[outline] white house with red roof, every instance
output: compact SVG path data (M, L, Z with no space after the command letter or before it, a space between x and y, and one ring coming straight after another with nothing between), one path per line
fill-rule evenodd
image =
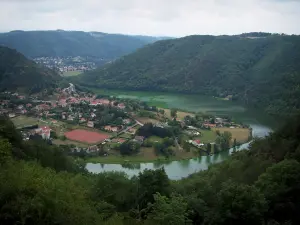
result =
M201 142L198 138L197 140L189 140L188 142L196 147L200 148L201 147L205 145L202 143Z
M47 127L48 126L44 126L42 127L41 127L35 130L36 133L42 136L42 138L46 140L50 139L51 128Z

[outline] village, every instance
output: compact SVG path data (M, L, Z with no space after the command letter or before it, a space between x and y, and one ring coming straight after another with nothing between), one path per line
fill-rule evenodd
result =
M16 93L4 92L0 94L0 113L8 116L22 133L24 141L37 140L43 140L55 145L68 146L68 154L87 158L91 161L117 162L125 159L140 161L145 161L166 158L173 158L177 159L190 158L204 154L212 154L246 142L251 138L251 130L246 126L234 122L228 117L219 117L197 113L182 112L175 109L163 109L147 105L147 103L131 99L120 99L110 96L98 96L92 93L77 91L73 83L66 88L57 88L50 98L46 95L27 96Z

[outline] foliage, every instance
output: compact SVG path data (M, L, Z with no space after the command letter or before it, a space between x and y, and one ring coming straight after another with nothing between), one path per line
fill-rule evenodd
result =
M127 141L123 143L120 146L120 153L123 155L133 155L138 153L140 149L141 145L138 143L134 141Z
M151 223L161 225L169 224L172 225L185 225L188 219L187 216L187 204L182 196L178 195L180 196L173 195L169 198L165 196L163 196L158 193L154 195L154 203L148 206L152 212L147 216L147 220L151 221Z
M31 93L39 92L47 88L48 89L54 88L57 84L57 83L61 78L58 73L49 69L41 67L32 61L26 58L15 50L0 46L0 90L16 90L17 88L21 88Z
M300 82L300 37L295 35L269 35L262 38L250 38L243 36L206 36L195 35L177 39L160 41L142 48L99 69L87 73L75 78L78 82L89 86L132 90L155 91L168 91L186 93L195 93L221 97L232 96L232 100L239 100L249 105L264 108L267 112L277 114L290 114L300 111L300 90L298 86Z
M300 223L300 166L299 151L300 141L299 134L300 116L288 122L285 126L264 139L254 140L249 150L233 153L229 160L210 166L207 170L196 173L185 179L170 182L163 168L155 170L146 170L131 178L122 173L112 173L90 174L80 169L77 161L70 160L64 153L68 147L60 148L50 146L43 142L23 142L18 133L8 120L2 119L0 134L0 223L9 225L18 224L47 224L51 225L86 224L92 225L97 224L179 224L224 225L231 224L236 225L243 224L247 225L282 224L296 225ZM165 138L161 144L171 144L171 139ZM224 136L230 137L228 133Z
M165 128L157 127L152 124L152 123L148 123L138 129L136 134L142 136L146 137L155 136L162 137L160 138L171 137L172 135L172 133L169 129Z

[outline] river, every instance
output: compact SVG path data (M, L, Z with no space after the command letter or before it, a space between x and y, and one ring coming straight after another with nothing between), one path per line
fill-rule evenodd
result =
M147 96L147 92L129 92L124 93L118 93L117 97L126 98L137 98L158 105L164 104L171 109L172 107L195 112L199 111L219 115L230 115L236 120L250 125L253 131L253 137L265 137L276 125L275 120L266 115L262 112L253 109L249 109L235 103L228 101L220 100L210 97L204 96L171 94L161 93L152 93ZM104 164L96 163L98 164L88 163L86 166L87 170L93 173L109 172L113 171L124 172L130 177L138 174L146 169L156 169L164 167L165 170L169 178L173 180L178 180L188 176L196 172L207 169L210 164L218 163L228 158L234 149L230 149L229 151L225 151L211 156L201 156L201 157L188 160L184 160L168 162L159 162L134 164L133 168L126 168L119 164ZM239 147L237 150L245 149L249 146L249 142Z

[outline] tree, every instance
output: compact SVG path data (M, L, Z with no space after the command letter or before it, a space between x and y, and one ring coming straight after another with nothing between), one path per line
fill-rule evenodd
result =
M133 155L138 153L140 149L140 144L134 141L127 141L123 143L120 146L120 153L123 155Z
M178 195L173 195L169 198L158 193L154 195L154 203L149 205L148 207L151 212L147 217L147 220L151 222L153 224L163 225L167 224L174 225L183 225L187 224L188 220L187 215L188 215L187 210L187 204L182 196Z
M5 163L12 158L12 145L7 141L9 140L3 139L0 137L0 165L1 165Z
M154 194L159 193L162 195L169 196L170 194L170 182L167 175L166 174L164 169L162 168L163 169L151 170L144 170L144 172L139 174L138 178L139 182L138 191L138 205L140 209L142 209L146 207L148 203L153 203L154 201Z
M300 222L298 213L300 208L300 163L295 160L285 160L268 168L266 172L260 176L258 180L255 185L265 196L269 203L269 209L267 215L269 219L274 219L280 223L282 223L288 220L291 220L292 224L299 224Z
M207 218L210 222L210 224L226 225L227 224L237 225L241 224L246 225L261 225L263 220L263 216L267 209L267 203L263 195L255 187L241 184L238 184L231 181L223 183L222 188L217 195L216 207L211 216Z
M212 147L210 143L208 143L207 146L207 153L210 154L211 152Z
M176 118L177 116L177 109L173 109L175 108L171 109L170 113L171 117Z

